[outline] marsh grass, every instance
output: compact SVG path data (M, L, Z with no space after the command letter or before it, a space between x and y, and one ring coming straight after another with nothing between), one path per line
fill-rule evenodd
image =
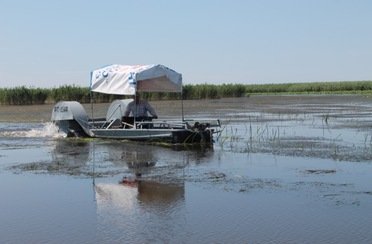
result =
M30 89L23 86L21 87L0 89L0 104L15 105L23 105L42 104L45 102L48 96L48 91L49 90L40 88Z
M295 83L273 84L251 85L246 85L246 92L250 94L264 94L271 93L280 94L284 93L297 94L356 94L372 94L372 81L340 81L338 82L322 82L300 83Z
M241 97L248 96L252 94L355 94L372 95L372 81L346 81L342 82L324 82L302 83L266 84L240 84L226 83L217 85L213 84L202 84L184 85L183 88L182 98L187 100L194 99L216 99L226 97ZM0 88L0 104L7 105L26 105L50 103L54 103L63 100L71 100L78 101L82 103L89 103L91 94L88 87L83 87L66 85L55 88L28 88L23 86L12 88ZM169 100L179 99L180 95L173 93L147 93L143 95L150 100ZM92 101L96 103L109 102L115 99L121 99L126 97L115 95L93 93Z

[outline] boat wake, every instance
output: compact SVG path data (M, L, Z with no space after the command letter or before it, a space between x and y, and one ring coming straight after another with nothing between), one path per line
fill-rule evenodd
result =
M28 124L9 124L6 126L2 126L2 128L0 128L0 136L3 137L15 137L38 138L62 138L68 136L64 133L59 131L58 127L53 123L51 122L46 122L48 123L44 123L31 126Z

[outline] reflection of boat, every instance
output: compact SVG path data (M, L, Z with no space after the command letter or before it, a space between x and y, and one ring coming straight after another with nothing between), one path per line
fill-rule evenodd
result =
M156 203L154 202L169 203L178 201L184 198L184 184L166 184L157 182L153 182L139 181L138 184L138 192L137 199L143 203Z
M135 175L139 173L143 175L156 172L156 167L160 161L162 167L182 167L191 163L199 163L208 159L213 156L213 151L211 147L203 147L203 145L177 145L177 147L160 147L147 143L111 140L110 141L98 140L100 141L75 138L69 138L67 139L59 139L55 141L55 146L51 151L51 157L52 161L47 166L47 171L59 171L59 173L65 173L69 174L92 175L92 167L96 165L97 175L110 175L113 169L118 169L118 173L122 173L123 170L128 170Z
M131 99L117 100L112 102L104 119L90 119L83 107L80 103L72 101L61 101L54 106L52 114L52 119L59 127L59 128L70 136L83 136L103 138L154 141L164 141L170 143L212 143L213 139L214 128L220 126L219 120L197 121L184 119L182 105L182 119L178 121L167 121L149 118L130 118L123 116L126 108ZM112 65L93 71L91 75L91 91L109 94L136 96L137 92L159 92L182 93L182 75L162 65L138 65L134 66L120 65Z
M89 159L90 150L90 146L89 143L85 141L73 140L57 140L54 148L51 153L53 161L54 162L60 164L70 164L75 166L85 166Z
M184 188L184 184L175 184L163 183L148 181L140 181L135 185L130 186L121 184L114 184L102 183L96 184L95 188L96 196L97 203L102 207L112 205L127 210L131 209L135 203L136 200L141 202L143 204L151 205L155 205L159 204L164 207L168 207L169 204L176 204L176 203L184 200L184 196L185 192Z

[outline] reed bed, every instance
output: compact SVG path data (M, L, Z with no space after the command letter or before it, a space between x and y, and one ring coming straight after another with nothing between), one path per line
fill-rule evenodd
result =
M0 89L0 104L13 105L24 105L41 104L45 103L49 93L48 89L36 88L32 88L32 89L21 86L23 87L10 88L6 88Z
M301 83L272 84L252 85L246 85L246 92L252 94L260 94L273 93L278 94L282 93L299 94L310 94L314 93L329 94L356 94L354 93L363 94L372 94L372 81L342 81L338 82L323 82Z
M217 85L213 84L205 84L183 85L182 99L216 99L226 97L237 97L248 96L252 94L361 94L372 95L372 81L344 81L342 82L324 82L302 83L266 84L221 84ZM5 105L26 105L50 103L54 103L63 100L71 100L78 101L82 103L88 103L91 99L91 94L88 87L83 87L66 85L55 88L28 88L23 86L12 88L0 88L0 104ZM180 98L180 95L172 93L148 93L144 96L150 100L167 100ZM115 99L123 98L123 96L93 93L92 98L93 102L98 103L105 102L109 102Z

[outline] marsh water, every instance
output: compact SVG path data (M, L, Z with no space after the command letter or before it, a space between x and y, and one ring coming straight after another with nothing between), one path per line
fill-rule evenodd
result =
M53 105L31 106L0 106L0 243L372 243L372 203L372 99L358 96L254 96L246 98L225 99L198 101L184 101L185 118L220 118L222 125L220 132L214 136L215 142L213 146L187 146L153 145L126 141L65 138L49 120ZM180 118L180 102L152 102L161 119ZM104 116L109 104L94 104L94 116ZM91 105L85 105L89 115Z

